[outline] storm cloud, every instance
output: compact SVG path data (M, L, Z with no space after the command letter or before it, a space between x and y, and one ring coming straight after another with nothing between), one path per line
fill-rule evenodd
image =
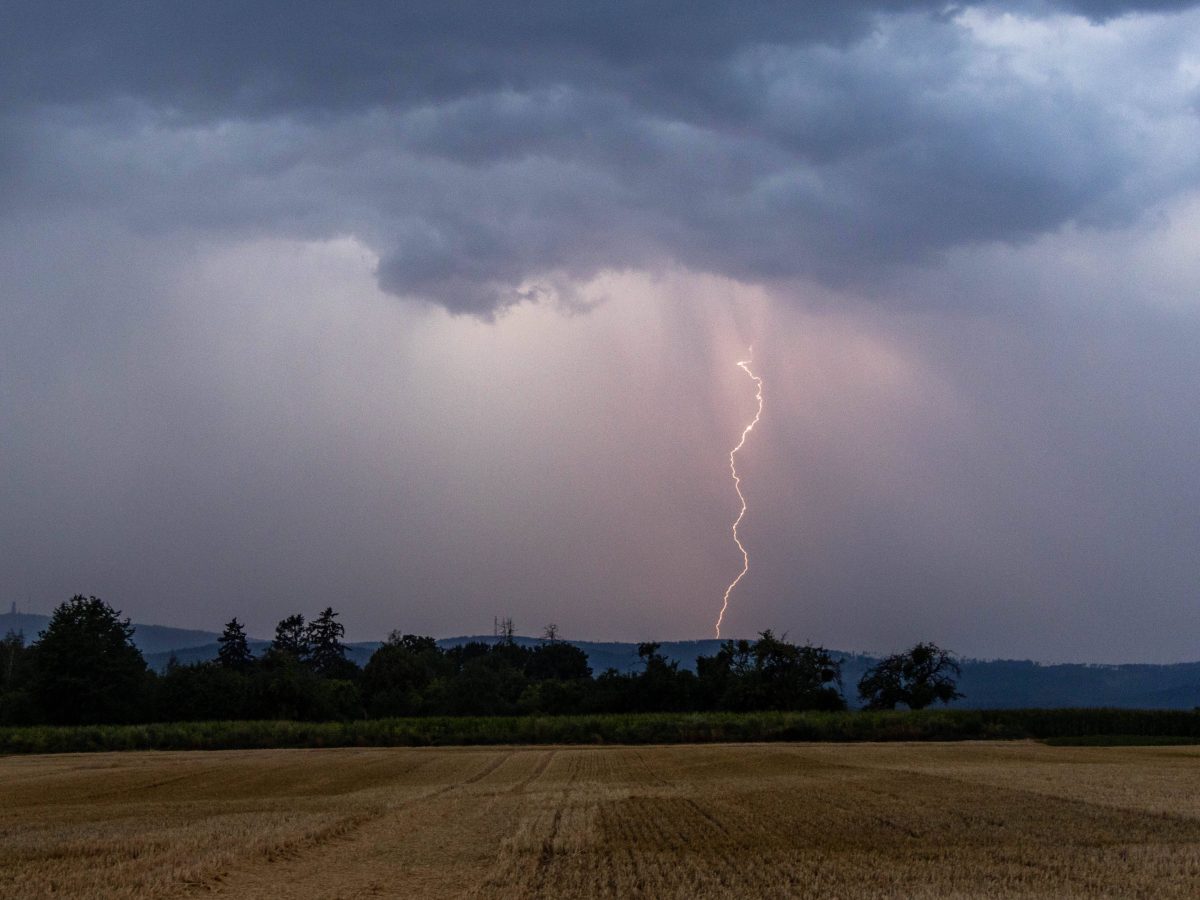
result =
M330 12L324 4L80 5L14 5L0 50L9 149L6 205L102 207L142 232L188 229L324 238L353 234L379 254L378 282L387 291L485 317L523 299L570 294L568 284L607 271L681 266L754 284L804 278L871 291L900 267L933 261L950 248L987 242L1022 242L1072 223L1094 228L1124 224L1198 180L1194 12L1155 27L1120 19L1115 42L1103 22L1156 4L1075 3L1062 7L1091 17L1069 18L1044 5L1025 35L1000 8L900 3L605 5L596 9L549 4L511 10L493 5L356 4Z

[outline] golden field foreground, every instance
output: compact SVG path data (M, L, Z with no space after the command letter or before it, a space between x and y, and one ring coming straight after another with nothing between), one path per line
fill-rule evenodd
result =
M1028 743L971 743L415 749L350 749L98 754L0 758L0 896L13 898L222 896L255 898L454 897L1200 897L1200 748L1061 748Z

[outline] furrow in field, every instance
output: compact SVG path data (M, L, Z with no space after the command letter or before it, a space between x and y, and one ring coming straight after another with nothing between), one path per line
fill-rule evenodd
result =
M717 898L722 897L964 898L1139 897L1173 900L1200 896L1200 817L1192 813L1200 782L1197 754L998 745L776 746L736 746L390 749L169 754L117 754L0 760L0 785L15 802L0 803L0 898L145 898L214 893L246 898L439 897Z
M419 868L409 852L411 846L424 844L409 840L413 833L422 832L425 839L436 826L462 832L469 816L447 814L465 808L464 798L473 797L470 805L479 808L490 805L491 789L521 775L528 765L522 755L508 750L460 751L453 756L458 769L453 780L414 796L390 799L381 796L383 804L332 846L309 845L304 852L279 864L260 861L216 877L217 892L242 897L334 897L350 891L350 896L367 895ZM517 773L508 773L516 762Z

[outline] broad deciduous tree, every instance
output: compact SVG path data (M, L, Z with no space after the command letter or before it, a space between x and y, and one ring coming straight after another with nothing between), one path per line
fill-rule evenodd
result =
M811 645L795 645L767 631L761 633L757 641L726 641L714 657L699 657L697 664L701 693L708 706L737 711L761 710L842 709L846 706L841 693L841 665L825 648Z
M132 641L134 627L106 602L96 597L76 595L56 608L47 627L34 645L31 691L46 718L55 723L103 723L131 721L145 715L143 706L148 678L148 669L141 653Z
M858 684L858 693L868 709L892 709L901 704L915 710L924 708L937 701L947 703L964 696L957 689L957 679L961 672L960 665L953 656L933 643L919 643L907 651L886 657L864 674Z

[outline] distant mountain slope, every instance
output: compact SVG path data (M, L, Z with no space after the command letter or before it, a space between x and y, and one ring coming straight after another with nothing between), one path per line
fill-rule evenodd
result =
M49 616L9 612L0 614L0 634L16 633L23 634L27 644L35 640L39 632L44 629L49 621Z
M153 654L197 646L216 642L220 633L201 630L182 629L164 626L135 623L134 642L144 654ZM36 640L39 633L47 627L51 617L45 615L9 612L0 615L0 636L11 631L23 633L28 643Z
M1120 665L1059 664L1044 665L1029 661L1000 660L992 661L969 660L964 662L959 688L967 697L955 705L982 708L1039 708L1073 706L1086 707L1102 706L1132 708L1194 708L1200 706L1200 663L1184 663L1169 665L1130 664Z

